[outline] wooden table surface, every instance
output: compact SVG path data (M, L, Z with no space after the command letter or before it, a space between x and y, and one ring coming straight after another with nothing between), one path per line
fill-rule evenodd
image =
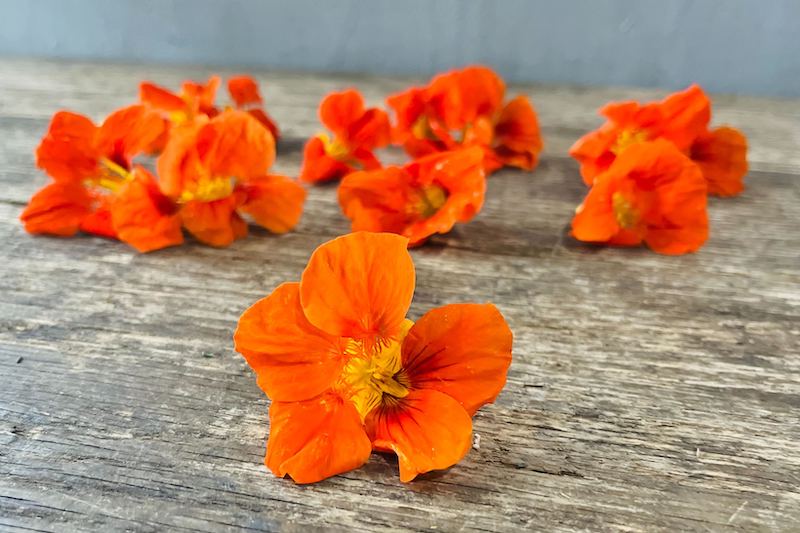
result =
M66 240L25 234L17 218L31 194L47 181L33 164L33 152L54 110L68 108L97 118L136 98L138 81L148 79L174 87L184 78L203 79L210 71L201 69L2 60L0 70L0 531L311 531L315 530L520 531L800 531L800 102L723 96L714 99L714 123L732 123L749 135L751 167L746 192L739 198L710 200L711 238L696 255L664 257L643 249L609 249L581 245L567 236L568 223L585 190L567 150L574 140L600 123L595 108L612 99L661 97L659 91L528 86L511 89L530 94L540 115L547 149L535 174L503 170L490 179L485 210L473 221L413 252L418 278L411 318L444 303L493 301L501 308L515 334L514 359L503 394L474 418L481 445L456 466L406 485L399 483L396 460L375 454L365 467L308 487L275 478L263 465L268 402L230 339L240 312L285 280L297 280L314 247L348 230L331 186L311 188L302 222L295 232L277 238L259 230L227 249L213 249L194 243L142 256L118 242L84 236ZM305 139L320 130L315 107L326 92L356 85L372 104L415 80L261 72L268 108L285 132L274 171L297 175Z

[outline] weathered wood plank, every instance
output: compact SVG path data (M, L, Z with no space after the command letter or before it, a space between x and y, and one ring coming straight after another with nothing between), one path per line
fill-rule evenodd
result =
M173 86L184 77L203 77L203 70L0 61L0 251L0 530L260 531L269 530L471 530L788 531L800 529L800 251L799 102L727 97L719 100L716 113L749 131L755 158L747 192L737 199L711 201L712 238L698 254L671 259L642 250L615 250L579 245L564 232L584 189L563 149L595 121L593 110L606 99L654 92L533 88L550 149L536 173L501 172L490 180L486 209L475 221L413 253L419 274L412 318L442 303L492 300L500 306L515 333L514 360L505 392L474 419L482 444L456 467L404 486L397 481L396 461L376 454L366 467L306 488L270 476L262 464L268 404L230 339L240 311L284 280L297 279L313 247L348 229L336 206L334 187L312 188L303 221L297 231L277 238L261 232L222 251L193 244L141 256L119 243L84 236L68 240L28 237L16 220L23 203L44 180L32 166L32 152L52 110L62 105L97 116L133 97L136 81L148 76ZM314 108L323 92L353 84L353 79L280 74L265 76L270 107L288 134L275 168L292 175L297 172L303 138L317 130ZM357 83L374 103L407 81L366 77Z

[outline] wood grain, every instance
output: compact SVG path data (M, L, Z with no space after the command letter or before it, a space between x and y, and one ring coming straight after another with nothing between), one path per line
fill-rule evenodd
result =
M232 350L231 334L241 311L285 280L297 280L313 247L349 229L336 204L334 187L311 188L304 218L297 231L277 238L255 229L251 237L221 251L194 244L140 256L121 243L83 236L67 240L27 236L16 219L26 200L47 180L34 168L32 152L55 109L68 108L98 117L136 97L136 84L143 78L174 86L182 79L206 77L205 69L11 61L0 61L0 456L0 530L9 531L535 531L800 531L800 116L800 102L736 97L715 98L715 121L734 123L750 135L752 170L741 198L710 201L711 239L699 253L672 259L643 250L609 249L578 244L565 234L571 215L585 191L566 149L579 135L599 122L593 111L609 99L660 97L659 92L625 89L580 90L561 87L514 87L532 96L544 127L547 150L535 174L503 170L490 180L486 209L472 222L414 252L418 282L411 314L414 319L433 306L460 301L493 301L503 310L515 334L514 358L505 392L474 419L480 443L461 464L406 485L399 483L396 460L376 454L365 467L308 487L272 477L262 464L269 406L242 358ZM269 108L285 132L275 171L297 174L304 139L319 129L314 111L321 96L334 89L357 85L373 104L414 80L261 73Z

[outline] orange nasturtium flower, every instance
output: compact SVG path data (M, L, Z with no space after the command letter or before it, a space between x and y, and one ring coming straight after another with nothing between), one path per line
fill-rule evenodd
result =
M393 141L402 145L413 158L437 152L452 150L464 146L481 146L486 154L485 168L490 173L505 165L531 170L536 166L543 146L536 112L527 97L519 95L503 105L505 85L501 78L488 67L473 66L438 75L425 87L414 87L389 97L386 102L395 112L397 121L393 130Z
M607 104L598 112L608 120L600 128L585 135L572 146L570 153L581 165L581 174L586 184L591 185L596 177L609 168L616 158L631 145L657 139L668 140L699 164L708 183L708 193L723 196L737 195L743 189L743 178L747 171L746 151L747 147L746 139L739 131L729 127L723 127L712 130L708 128L711 116L711 103L704 91L696 84L684 90L670 95L662 101L643 104L633 101L620 102Z
M449 232L456 222L468 222L482 209L486 187L486 182L483 164L485 154L478 146L450 152L435 153L416 160L402 167L391 167L353 173L346 176L339 185L338 195L340 205L344 213L352 222L352 231L370 231L395 233L408 237L410 247L424 243L432 234Z
M202 242L214 246L225 246L247 234L247 224L239 213L250 215L257 224L275 233L283 233L293 228L299 220L306 194L302 186L288 177L267 174L275 156L275 143L270 131L248 112L229 109L210 119L200 120L173 129L169 141L157 162L161 188L168 197L179 206L184 228Z
M492 402L503 388L511 360L512 334L500 312L492 304L453 304L431 310L414 323L406 318L415 287L415 271L405 238L393 234L360 232L343 236L321 245L311 257L299 283L284 283L243 313L234 336L235 346L256 373L258 385L272 400L265 465L278 477L291 476L296 483L311 483L358 467L367 461L372 450L395 452L399 459L401 482L411 481L419 474L452 466L464 457L471 446L472 416L482 405Z
M390 142L390 128L387 114L383 110L376 108L366 108L361 94L353 88L342 92L329 94L322 101L319 108L320 121L333 133L333 139L324 133L314 136L305 144L303 165L300 174L300 180L313 183L338 179L356 170L380 168L381 165L372 151L385 146Z
M624 246L636 246L643 242L651 249L661 254L677 255L695 251L705 243L709 231L706 207L707 187L700 168L669 141L659 139L635 144L619 154L608 169L596 177L593 185L583 202L578 208L572 223L572 234L577 240Z
M35 194L21 216L27 232L66 236L70 236L79 231L110 237L116 237L127 242L124 230L121 235L113 216L114 207L119 205L118 196L123 192L129 194L140 185L151 188L152 178L142 167L134 167L132 158L142 153L162 134L162 123L158 115L137 104L115 111L98 128L87 117L66 111L56 113L36 153L37 164L55 181ZM163 239L162 231L173 231L163 227L150 227L144 226L138 234L137 245L148 247L141 238ZM166 204L158 204L170 216L171 210Z

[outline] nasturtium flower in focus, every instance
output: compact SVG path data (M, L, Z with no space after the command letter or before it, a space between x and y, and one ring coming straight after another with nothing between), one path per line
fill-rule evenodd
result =
M490 173L504 166L512 166L527 170L535 168L543 146L536 112L526 96L518 96L504 104L505 85L502 79L488 67L472 66L438 75L426 87L414 87L389 97L387 103L397 117L393 129L393 141L403 146L409 155L417 157L467 146L479 146L485 151L485 170Z
M408 482L423 473L451 467L465 456L471 446L472 416L481 406L494 400L504 386L511 359L512 333L499 311L491 304L451 304L431 310L414 323L406 317L415 288L415 271L405 238L394 234L361 232L343 236L321 245L312 255L299 283L284 283L244 312L234 335L235 346L256 373L258 386L271 398L270 427L265 464L278 477L291 476L296 483L311 483L359 467L367 461L372 450L394 452L398 455L401 481Z
M229 109L210 119L200 120L173 128L169 140L157 163L160 185L165 194L179 206L184 228L200 241L213 246L223 247L247 235L247 223L241 215L246 213L258 224L274 233L284 233L294 227L299 220L306 194L302 186L290 178L267 173L275 157L275 141L269 130L248 112Z
M679 150L698 163L708 184L708 193L723 196L737 195L743 188L743 180L748 168L746 159L747 143L743 134L734 128L724 127L710 130L711 103L708 97L698 85L693 85L686 89L668 96L662 101L643 104L633 101L609 103L598 112L608 120L600 128L585 135L571 147L570 153L580 164L581 175L587 185L591 185L597 176L609 168L618 156L630 147L643 142L661 139L669 141Z
M313 137L306 143L300 179L307 182L314 183L339 179L353 171L377 169L382 166L374 154L375 149L386 146L390 140L390 128L387 114L379 108L366 108L362 95L354 89L327 95L322 101L319 108L319 117L322 124L333 134L322 133Z
M114 206L119 205L118 197L123 191L130 192L129 186L136 183L150 183L152 178L147 171L133 164L134 157L141 154L161 135L163 127L159 116L141 105L133 105L114 112L98 127L87 117L66 111L60 111L53 116L48 131L36 151L37 163L54 181L35 194L20 217L29 233L69 236L81 231L101 236L121 238L112 213ZM143 227L139 237L144 238L148 235L156 240L164 238L158 233L165 228ZM137 240L141 246L148 247L143 241Z
M390 232L408 237L410 247L422 244L433 234L446 233L452 229L456 222L468 222L482 209L486 188L486 182L483 164L485 154L478 146L449 152L441 152L422 157L401 167L394 166L349 174L340 183L338 191L339 203L344 213L352 222L352 231Z
M620 153L606 170L595 177L593 186L578 209L572 223L572 234L577 240L623 246L636 246L643 243L658 253L676 255L692 252L700 248L707 239L709 230L706 207L707 185L699 166L666 139L636 143Z

